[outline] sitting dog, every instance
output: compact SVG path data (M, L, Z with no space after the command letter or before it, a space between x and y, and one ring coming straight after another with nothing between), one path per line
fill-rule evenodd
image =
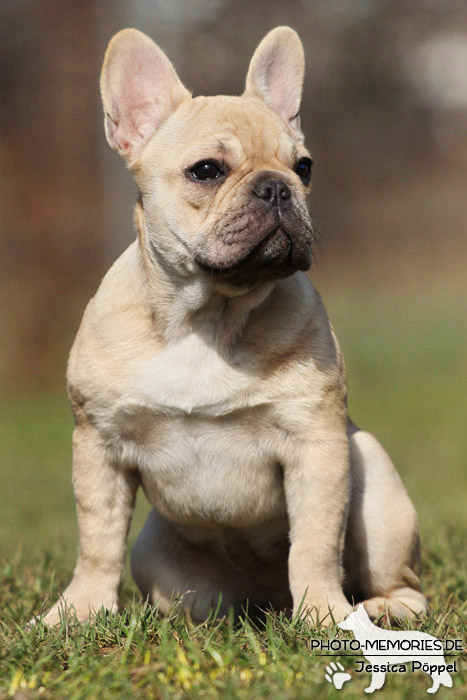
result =
M419 579L419 546L416 514L392 462L375 438L354 426L347 416L345 362L319 296L306 275L312 260L312 223L307 209L312 163L300 129L299 112L304 70L303 49L296 32L281 26L264 37L251 60L243 96L190 97L167 57L147 36L133 29L124 29L111 40L100 77L108 143L122 155L134 175L140 194L135 210L137 238L110 269L87 308L68 363L68 389L76 424L73 440L73 481L79 529L79 555L72 581L44 619L51 626L70 608L81 620L102 607L117 611L118 587L126 555L126 539L139 485L153 507L132 552L132 572L141 591L165 613L176 596L195 620L203 620L213 608L241 610L243 604L309 611L326 623L345 618L352 610L352 600L362 600L372 617L386 610L397 616L410 616L426 610Z

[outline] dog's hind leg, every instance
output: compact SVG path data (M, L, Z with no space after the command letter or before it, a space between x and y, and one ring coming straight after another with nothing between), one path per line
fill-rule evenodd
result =
M133 576L143 595L149 598L150 602L157 604L161 613L166 614L173 603L178 600L184 610L188 610L194 620L201 621L207 618L210 611L218 609L219 614L226 614L229 608L236 606L236 581L232 571L209 551L193 545L180 536L172 524L153 509L150 513L142 530L138 537L131 554L131 567Z
M166 614L174 601L178 600L183 610L188 610L194 620L201 621L214 611L222 617L232 608L235 614L240 614L247 605L250 612L256 611L255 606L265 607L270 603L282 608L290 605L286 574L284 583L285 597L280 586L274 587L269 581L277 571L270 572L266 565L262 578L257 576L261 569L251 571L245 566L236 565L232 558L225 557L201 543L197 544L183 536L181 530L152 509L132 551L131 562L133 576L142 593L152 602L158 604L161 613Z
M421 592L419 538L416 512L397 472L386 452L374 437L350 424L349 433L352 480L352 490L344 554L344 567L346 575L346 592L363 601L368 614L374 619L386 613L391 617L402 618L411 618L426 611L427 603Z

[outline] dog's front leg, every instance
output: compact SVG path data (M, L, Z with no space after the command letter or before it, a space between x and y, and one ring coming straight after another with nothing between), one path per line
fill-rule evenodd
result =
M59 622L61 616L70 612L82 620L88 619L90 613L103 607L113 612L117 610L118 588L126 556L126 539L133 510L138 482L137 474L114 466L109 461L95 428L87 424L76 427L73 438L73 484L77 511L79 535L79 555L72 580L59 599L43 619L46 624L53 625Z
M289 579L295 613L302 602L305 610L312 612L327 624L332 624L331 612L336 623L353 611L342 590L342 555L350 488L349 451L347 437L339 435L327 435L325 439L308 440L299 446L284 470L284 482L290 530Z

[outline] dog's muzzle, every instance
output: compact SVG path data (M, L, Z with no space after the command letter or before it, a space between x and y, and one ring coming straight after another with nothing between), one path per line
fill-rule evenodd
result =
M251 286L257 282L286 277L299 270L308 270L312 261L312 224L304 203L295 201L292 191L285 181L268 171L264 171L248 183L242 193L238 206L233 206L228 215L220 220L207 246L197 252L195 259L199 267L209 275L228 280L238 286Z

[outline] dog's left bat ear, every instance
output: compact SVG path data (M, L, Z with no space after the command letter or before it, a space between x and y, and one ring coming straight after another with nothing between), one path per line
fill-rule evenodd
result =
M257 48L251 60L246 81L245 96L254 96L263 99L274 111L280 115L295 135L300 135L300 127L299 112L303 85L305 64L303 47L297 33L289 27L284 26L276 28L267 34Z

